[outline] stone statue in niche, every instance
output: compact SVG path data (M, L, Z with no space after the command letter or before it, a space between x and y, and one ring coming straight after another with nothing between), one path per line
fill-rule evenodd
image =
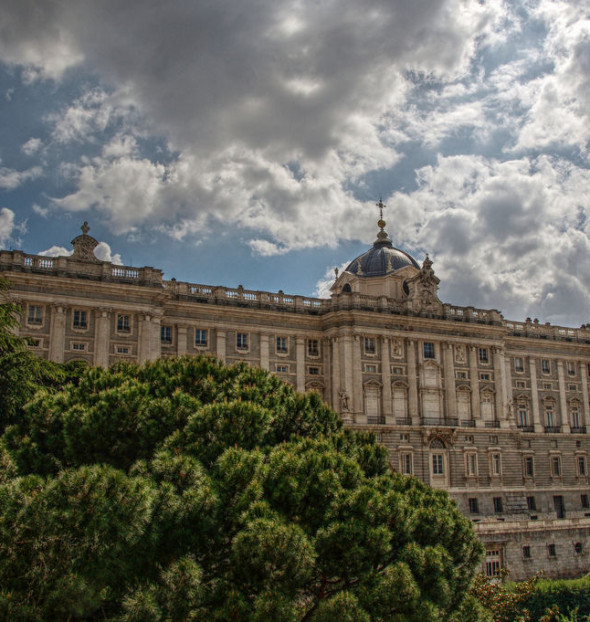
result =
M350 408L349 401L349 397L346 391L340 391L339 394L341 412L349 412Z
M392 343L392 356L396 358L401 358L403 355L403 346L400 340L394 340Z

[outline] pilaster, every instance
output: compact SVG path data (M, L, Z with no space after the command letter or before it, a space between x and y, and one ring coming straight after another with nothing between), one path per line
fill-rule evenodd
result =
M216 355L220 361L225 362L226 354L226 331L222 330L216 330Z
M408 368L408 384L409 388L408 401L408 415L411 419L412 425L417 426L421 425L418 397L418 375L416 351L416 345L415 341L408 339L406 343Z
M268 370L270 369L269 356L269 334L260 334L260 367L263 369Z
M532 356L529 360L530 369L531 391L531 399L533 422L535 432L543 432L543 427L540 416L538 389L536 367L536 361Z
M187 351L187 347L188 331L187 326L183 325L179 325L177 328L177 355L180 356L186 355Z
M392 398L391 375L389 350L390 340L386 337L382 337L380 346L381 350L382 384L383 384L382 395L382 412L385 418L386 424L394 424L392 408Z
M110 320L110 310L105 308L100 308L95 311L95 332L94 365L98 367L108 367L109 363L110 329L111 329Z
M457 417L457 404L455 380L454 362L453 357L453 347L451 343L443 343L441 346L443 350L443 364L444 376L445 398L445 418L456 419Z
M65 334L66 308L62 305L52 305L52 308L49 347L49 359L57 363L64 363Z
M473 346L469 348L470 379L471 383L472 414L476 427L483 427L483 422L481 418L481 401L479 387L479 377L477 361L478 361L478 356L477 347Z
M296 376L297 390L303 394L305 391L305 341L304 337L298 336L296 338Z
M583 401L583 419L582 426L590 426L590 400L588 386L588 371L587 364L583 362L579 362L579 369L582 387Z
M564 364L562 360L558 360L557 363L560 409L561 429L563 433L570 433L569 413L568 412Z

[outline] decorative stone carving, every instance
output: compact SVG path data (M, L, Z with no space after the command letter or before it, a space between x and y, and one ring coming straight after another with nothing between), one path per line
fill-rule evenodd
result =
M99 242L94 238L88 235L90 228L85 220L81 228L83 235L78 236L71 242L74 248L73 254L71 258L78 261L97 263L101 263L101 261L97 259L94 253L95 248L98 246Z
M408 298L408 308L415 313L426 313L438 315L442 313L442 304L437 295L438 287L440 280L436 277L432 268L432 261L427 256L419 273L407 281L409 291Z

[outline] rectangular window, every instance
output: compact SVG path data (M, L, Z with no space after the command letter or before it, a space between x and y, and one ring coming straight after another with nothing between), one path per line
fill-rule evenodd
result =
M519 408L518 413L518 426L521 427L526 427L528 424L528 412L526 408Z
M127 346L116 346L116 353L119 354L129 354L129 347Z
M32 325L41 325L43 321L43 307L36 305L28 305L27 320L27 324Z
M404 474L412 475L412 456L410 453L400 454L400 462L401 472Z
M434 343L429 342L425 342L423 345L423 349L424 359L433 359L435 358L435 354Z
M375 341L375 339L370 337L365 337L364 342L365 346L364 344L365 353L368 354L375 354L376 350Z
M476 476L478 471L477 458L476 454L471 453L466 455L466 471L468 476Z
M208 335L206 329L195 329L195 346L200 347L206 347L208 342Z
M501 497L494 497L493 500L494 512L498 514L503 512L503 501Z
M520 389L525 389L526 387L526 382L524 381L516 381L515 386Z
M590 508L590 502L588 494L581 494L581 508L586 509Z
M172 342L172 327L170 326L161 326L161 342L167 344L173 343Z
M481 373L480 376L480 380L485 381L490 381L491 377L489 373Z
M569 376L575 376L575 365L574 363L570 361L571 362L567 362L567 371Z
M568 386L568 390L571 391L576 391L578 390L578 386L575 384L569 384Z
M527 505L527 509L530 511L535 511L537 510L536 505L536 498L533 496L527 496L526 499Z
M524 559L531 559L531 550L529 545L525 545L522 549Z
M276 353L279 354L287 354L288 352L288 338L283 336L277 336L276 339Z
M534 460L533 456L526 456L524 460L524 466L525 476L528 477L534 477Z
M319 341L316 339L308 339L307 342L307 350L308 356L312 357L316 357L319 356Z
M550 372L550 361L545 359L544 358L541 362L542 372L546 374L549 374Z
M392 374L395 375L403 375L404 371L403 368L399 367L393 367L392 370Z
M549 409L547 409L545 413L546 422L546 426L549 427L554 427L554 414L553 410Z
M308 370L309 375L319 375L320 371L321 370L317 367L309 367Z
M76 308L73 312L73 328L80 329L87 329L87 312L84 310L78 310Z
M85 351L86 347L86 345L85 343L81 343L73 342L71 345L72 350L77 351Z
M130 328L130 315L118 314L117 317L117 331L123 333L129 333L131 329Z
M543 386L544 390L552 390L553 387L551 383L544 383Z
M479 512L478 498L469 498L468 500L469 508L469 512L472 514L478 514Z
M456 378L459 379L467 379L467 372L463 371L457 371L456 374Z
M432 469L433 475L444 475L444 463L442 454L432 454Z
M489 362L488 348L478 348L478 357L480 362L486 364Z
M237 333L236 336L236 346L238 350L247 350L248 348L248 334L246 333Z
M364 368L365 372L368 373L377 373L377 366L373 364L366 364Z
M515 371L518 372L523 372L524 370L524 366L523 359L519 357L514 358L514 363Z
M577 462L578 466L578 475L583 476L587 475L586 474L586 460L584 456L578 456Z
M28 342L28 346L31 347L36 348L40 348L41 346L41 340L39 339L35 339L29 338Z
M490 578L497 577L500 575L501 565L501 559L500 550L487 550L486 553L486 576Z
M501 454L497 453L491 454L491 471L493 476L501 476Z
M551 475L557 477L561 475L561 460L559 456L553 456L551 460Z
M554 558L552 557L556 557L556 548L555 544L548 544L547 546L548 556Z
M288 367L287 365L277 364L276 367L276 372L279 373L288 373Z

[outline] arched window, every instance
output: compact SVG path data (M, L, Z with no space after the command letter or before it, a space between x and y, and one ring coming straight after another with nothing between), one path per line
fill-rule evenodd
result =
M352 291L351 287L349 283L346 283L342 288L342 293L351 293Z

